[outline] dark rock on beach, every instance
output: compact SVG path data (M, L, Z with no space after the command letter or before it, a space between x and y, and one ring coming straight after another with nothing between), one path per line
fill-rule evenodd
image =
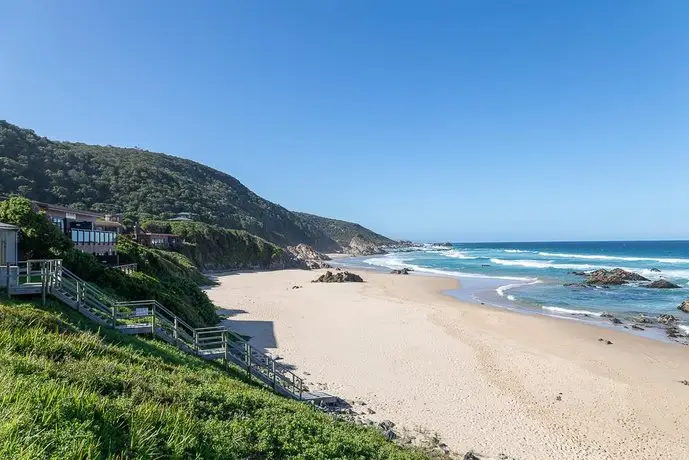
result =
M390 274L407 275L414 270L407 268L404 268L400 269L393 269Z
M600 269L594 271L588 274L587 284L592 285L620 285L625 284L630 281L649 281L648 279L636 273L623 270L624 269L617 268L612 270Z
M665 279L660 279L655 281L654 281L645 286L645 287L649 288L662 289L677 289L682 287L669 281Z
M676 323L679 319L674 316L669 314L662 314L657 317L658 324L659 323L667 325L668 325Z
M311 282L318 283L332 283L355 282L363 282L363 279L359 275L346 271L342 272L338 272L334 275L331 271L327 271L327 272Z
M480 460L480 458L476 456L473 452L474 451L469 451L464 455L463 460Z

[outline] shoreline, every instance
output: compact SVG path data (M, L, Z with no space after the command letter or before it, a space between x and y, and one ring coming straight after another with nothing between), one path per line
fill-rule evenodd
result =
M353 410L377 422L389 418L401 429L434 432L456 452L472 450L493 457L502 453L521 459L570 458L679 458L689 449L688 388L679 382L689 378L689 362L684 346L640 337L626 332L542 315L530 315L459 301L444 293L457 287L460 280L437 276L403 276L350 268L361 272L366 283L327 284L309 283L325 270L302 271L294 270L238 274L219 278L220 285L207 291L214 302L230 313L226 324L251 338L253 344L283 358L285 363L307 378L311 388L329 391L353 403Z
M455 289L449 289L443 292L446 296L461 302L471 303L479 307L487 307L496 308L528 316L533 315L580 323L608 330L615 330L633 335L667 343L674 343L682 345L689 345L689 323L679 321L677 324L684 336L672 337L667 335L668 325L657 323L644 323L642 329L634 328L640 324L629 320L639 315L644 315L649 319L653 317L641 312L630 312L607 316L605 311L597 312L571 310L549 307L551 311L544 311L545 307L531 308L517 304L513 305L501 300L505 296L500 296L495 291L508 286L512 289L522 288L537 283L546 283L550 281L541 279L531 282L522 282L518 283L509 278L494 277L490 278L480 278L468 277L463 280L459 277L449 274L432 273L411 271L410 276L437 277L457 280L459 287ZM346 260L333 259L336 265L344 269L369 271L386 274L390 272L389 268L383 266L347 264ZM476 283L481 286L468 291L465 285ZM625 320L620 324L614 323L612 318Z

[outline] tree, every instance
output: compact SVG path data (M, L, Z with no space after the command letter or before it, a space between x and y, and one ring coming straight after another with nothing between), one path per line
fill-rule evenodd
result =
M59 257L72 246L72 242L49 220L45 212L35 212L31 201L22 197L12 197L5 201L0 201L0 221L18 226L20 230L20 237L19 246L24 258L29 259L38 259Z

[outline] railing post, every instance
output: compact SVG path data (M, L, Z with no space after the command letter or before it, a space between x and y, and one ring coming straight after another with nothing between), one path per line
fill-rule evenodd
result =
M26 283L30 283L31 281L31 261L29 260L28 259L27 264L26 279Z
M117 320L118 310L117 305L113 305L112 308L112 325L113 329L116 329L117 327Z
M42 304L45 305L46 304L47 286L47 268L46 264L48 264L44 261L42 262L41 263L41 282L42 300Z
M229 364L228 363L228 342L227 331L222 331L223 354L223 357L225 365Z
M246 360L247 372L251 377L251 347L249 343L245 341L245 348Z
M9 261L6 264L6 282L7 294L8 298L11 298L11 294L10 287L11 284L10 279L10 269L11 265Z
M76 297L77 295L76 302L77 310L80 311L81 307L82 297L81 282L77 281L76 282Z
M194 349L196 355L197 353L197 356L199 352L198 341L198 335L197 331L194 330L193 334L194 340Z
M272 384L274 391L276 388L276 364L275 360L271 358L272 370Z
M174 323L173 336L175 340L175 344L178 348L180 347L178 335L178 319L176 315L174 318Z
M156 312L155 308L155 304L154 302L151 308L151 329L152 335L156 336L155 335L155 312Z

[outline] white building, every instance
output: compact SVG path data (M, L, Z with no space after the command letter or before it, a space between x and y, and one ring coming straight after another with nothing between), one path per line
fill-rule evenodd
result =
M2 223L0 223L0 266L6 266L7 263L16 264L18 260L18 234L19 228L13 225Z

